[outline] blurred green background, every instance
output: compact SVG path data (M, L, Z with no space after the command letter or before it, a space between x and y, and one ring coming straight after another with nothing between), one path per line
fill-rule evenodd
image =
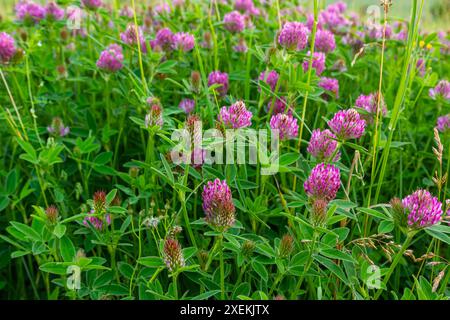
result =
M432 31L437 30L446 30L450 28L450 0L425 0L422 28ZM392 0L393 5L390 11L390 17L404 19L408 19L410 10L412 4L412 0ZM368 6L372 5L379 6L381 0L342 0L348 4L349 10L364 14L365 14ZM0 15L7 16L12 14L14 5L19 0L0 0ZM306 7L312 7L312 0L298 0L289 2L293 3L297 3ZM138 0L137 3L144 3L149 4L160 3L162 0ZM330 3L334 3L338 0L320 0L320 6L324 7ZM112 2L117 1L123 4L131 4L131 0L103 0ZM74 3L77 1L66 0L59 1L57 2ZM289 1L284 0L280 0L281 5L285 4ZM33 0L36 2L45 3L45 0ZM196 0L199 1L211 1L209 0ZM258 0L253 0L256 4Z

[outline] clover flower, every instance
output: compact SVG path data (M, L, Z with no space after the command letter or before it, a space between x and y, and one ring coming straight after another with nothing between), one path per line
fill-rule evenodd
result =
M181 109L186 113L190 113L194 110L195 106L195 101L192 99L183 99L179 104L179 108Z
M281 98L270 99L269 102L266 107L266 111L268 114L272 108L272 114L285 113L287 107L288 109L287 113L291 115L292 115L292 111L290 106L287 105L287 102L285 97L279 97Z
M224 124L225 127L236 129L251 126L252 112L248 111L244 102L242 101L238 101L229 107L222 107L218 116L218 121Z
M63 137L67 135L70 131L70 129L69 127L65 127L63 122L61 118L57 117L54 117L50 126L47 127L47 131L51 134L56 136Z
M45 213L48 220L51 224L55 224L57 222L59 214L59 212L56 206L54 205L50 205L47 209L46 207Z
M219 84L222 86L220 86L215 89L219 94L223 96L227 94L229 85L228 74L224 72L223 73L219 71L214 71L209 74L208 79L208 86L211 86L215 84Z
M368 95L361 94L356 100L355 105L357 108L365 110L369 114L368 116L363 114L362 117L367 123L372 123L374 118L377 114L378 102L378 94L379 93L375 92ZM387 111L386 104L381 94L380 97L380 107L382 116L386 115Z
M436 127L438 130L439 131L443 133L447 133L450 132L450 114L448 114L437 118L437 123Z
M185 52L192 50L194 48L195 42L194 36L188 33L181 32L177 32L173 37L173 48L176 50L181 50Z
M258 79L268 84L273 92L275 89L279 79L279 74L274 70L270 70L272 71L265 71L261 72ZM262 91L260 90L262 89L258 88L259 91Z
M308 152L320 161L325 161L329 160L334 155L333 161L338 161L340 157L340 152L336 152L337 146L336 136L328 129L322 131L319 129L315 129L312 133L307 150Z
M141 27L138 27L138 30L136 34L136 26L133 24L129 24L126 29L124 33L123 31L120 35L121 40L125 43L129 45L136 45L138 40L139 41L141 52L146 53L147 52L147 48L145 40L142 29Z
M279 245L278 252L280 257L285 258L287 257L293 252L294 248L294 243L295 245L294 238L289 234L285 234L281 239Z
M446 100L450 100L450 82L445 80L442 80L438 82L438 83L435 87L430 89L429 92L429 96L434 99L438 97L440 97Z
M25 0L23 1L19 1L15 7L16 15L17 19L20 21L30 21L34 23L37 23L45 18L45 14L46 14L45 8L38 4L32 1Z
M92 202L91 209L88 213L88 216L83 220L83 224L87 226L91 225L98 230L102 230L106 226L111 225L111 217L109 213L107 213L106 196L106 192L101 190L95 192L93 196Z
M243 31L245 27L245 17L237 11L232 11L232 12L225 14L224 19L223 17L224 28L227 30L232 33L238 33Z
M14 38L8 34L4 32L0 32L0 63L6 64L7 63L13 58L17 50Z
M335 198L340 186L340 170L335 166L331 164L320 163L313 168L308 178L304 184L304 189L308 196L314 199L319 199L329 201L333 200Z
M153 104L150 108L150 111L146 114L144 124L145 122L145 127L148 128L156 126L162 128L164 123L163 116L163 112L161 106L157 104Z
M208 181L204 187L202 195L203 203L203 209L206 215L205 220L210 224L220 230L225 231L235 223L235 207L233 203L231 191L225 180L216 179L213 181Z
M159 30L156 34L155 41L157 45L158 45L165 50L166 50L170 49L174 47L174 35L171 30L167 28L164 28Z
M93 10L95 10L102 6L102 0L82 0L82 4L87 8Z
M286 49L299 51L304 49L306 46L308 41L309 31L305 25L301 23L297 22L286 22L282 28L279 34L278 39L279 44Z
M331 93L333 93L334 96L337 100L339 97L339 84L337 79L325 77L321 77L319 82L318 85L325 90Z
M181 268L185 266L185 261L180 243L175 239L169 238L165 240L163 250L163 254L165 263L170 272L174 272Z
M245 12L248 14L254 15L258 15L259 13L259 11L255 6L253 2L253 0L235 0L234 4L234 8L237 10L244 12Z
M426 227L436 224L440 221L443 213L442 208L442 204L437 197L432 196L427 190L419 189L412 194L406 197L402 200L402 204L408 217L408 225L415 228Z
M52 19L56 21L62 20L63 19L65 14L64 9L63 9L60 7L54 2L49 2L45 7L45 15L47 19Z
M326 58L324 53L322 52L314 52L312 62L312 68L316 70L316 74L319 76L321 75L325 68L325 60ZM306 72L309 70L309 65L311 53L309 50L308 55L308 57L304 59L302 66L303 67L303 71Z
M365 120L361 119L359 113L354 109L349 109L345 110L342 110L336 113L332 119L327 123L331 130L336 136L337 138L346 140L351 139L357 139L361 137L364 133L366 124Z
M329 53L335 50L336 46L334 34L331 32L327 30L317 30L315 41L315 49L320 52Z
M272 116L270 120L270 126L272 130L279 130L279 136L281 140L287 140L296 138L298 135L298 131L299 127L297 123L297 119L290 114L283 113L279 113Z
M123 67L123 63L124 57L121 46L117 44L110 44L106 50L102 51L100 56L96 64L100 68L111 72L115 72L119 70Z

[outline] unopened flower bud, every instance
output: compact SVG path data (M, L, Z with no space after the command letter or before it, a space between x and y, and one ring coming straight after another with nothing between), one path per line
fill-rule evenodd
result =
M283 258L287 257L291 254L294 249L294 240L292 236L288 234L285 234L282 238L279 245L279 256Z

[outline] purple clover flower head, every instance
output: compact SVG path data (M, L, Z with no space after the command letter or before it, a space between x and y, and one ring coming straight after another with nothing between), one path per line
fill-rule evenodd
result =
M235 0L234 4L234 8L237 10L245 12L250 12L253 10L254 6L253 0Z
M361 94L356 100L355 104L357 108L365 110L370 115L362 115L362 118L369 124L373 123L373 119L376 117L378 105L378 93L376 92L368 95ZM380 105L381 113L382 117L386 115L387 111L386 105L382 96L380 96L381 100Z
M333 33L327 30L317 30L315 42L315 49L320 52L329 53L335 50L336 46L335 38Z
M304 184L304 189L308 196L314 200L320 199L321 200L330 201L335 198L340 186L340 170L335 166L331 164L320 163L313 168L309 176Z
M303 185L303 187L307 195L314 200L321 200L330 201L335 198L341 184L341 175L338 167L331 164L319 163L312 170L308 178Z
M120 34L120 37L123 42L129 45L134 45L138 43L139 40L141 52L143 53L147 53L147 48L145 40L142 29L141 27L138 27L138 34L136 34L136 28L134 24L129 24L124 32Z
M173 48L176 50L181 50L185 52L189 51L193 49L195 44L195 40L194 36L188 33L181 32L177 33L173 36Z
M313 29L314 18L314 15L310 13L311 14L307 14L307 17L306 26L311 33ZM327 24L322 15L319 15L318 17L317 26L317 30L319 30L323 29L323 25Z
M100 217L93 216L95 214L95 210L91 209L87 214L92 215L84 218L83 223L86 227L92 225L95 229L99 230L103 229L105 225L108 226L111 224L111 218L110 214L105 214L104 219ZM106 222L106 224L103 223Z
M164 261L166 265L170 272L174 272L180 268L185 267L185 261L180 243L175 239L169 238L165 240L163 250Z
M171 13L171 9L169 5L170 4L165 3L161 3L161 4L155 6L154 11L157 15L167 15Z
M335 3L337 4L332 4L327 7L326 10L322 11L319 16L319 22L322 18L323 22L323 25L329 29L333 31L339 31L346 28L351 22L347 19L345 17L343 14L346 9L342 3Z
M235 207L232 198L231 191L225 180L216 179L213 181L208 181L204 187L202 195L203 203L203 209L205 213L205 220L210 224L220 230L226 230L232 226L235 221Z
M224 124L225 127L234 129L243 128L251 126L252 112L248 111L243 101L238 101L229 107L222 107L218 116L218 121Z
M275 89L279 79L279 74L274 70L270 70L272 71L265 71L261 72L258 79L261 81L263 81L269 85L272 91L275 91ZM258 88L259 91L262 91L260 90L262 89Z
M448 114L437 118L437 123L436 127L438 130L439 131L443 133L450 133L450 114Z
M316 73L319 77L321 75L325 68L325 61L326 57L324 53L322 52L314 52L313 57L312 64L312 68L316 69ZM310 54L310 50L308 53L308 57L304 59L302 66L303 67L303 71L306 72L309 70L309 63L311 52Z
M209 87L215 84L220 84L221 86L216 88L217 92L222 96L226 95L228 91L229 85L228 74L224 72L223 73L219 71L214 71L209 74L208 79L208 85Z
M426 72L426 61L422 58L421 58L417 60L416 67L418 73L422 78L425 74Z
M102 1L100 0L82 0L82 4L87 8L91 10L95 10L102 6Z
M57 117L54 117L50 126L47 127L47 131L52 135L62 137L66 136L70 131L70 129L69 127L65 127L63 122L61 118Z
M131 9L128 5L124 5L121 9L119 13L119 16L123 17L132 18L134 16L134 12L132 8Z
M244 53L248 51L248 47L244 39L240 39L238 43L238 44L233 46L233 51L239 53Z
M40 4L37 4L31 1L25 0L23 1L19 1L15 7L16 15L17 19L20 21L25 21L25 22L29 21L33 23L38 23L45 18L46 11L45 10Z
M439 97L443 98L445 100L450 100L450 82L446 80L441 80L436 86L436 87L430 89L429 92L429 96L434 99L438 98Z
M408 196L402 200L402 204L408 216L408 225L414 228L428 227L437 223L440 221L443 213L442 204L437 197L432 196L427 190L419 189L412 194Z
M49 2L45 7L45 15L47 19L52 19L56 21L59 21L63 19L65 14L64 9L63 9L60 7L54 2Z
M383 25L373 25L368 31L368 37L375 40L381 40L383 37ZM386 35L385 33L386 39L390 39L392 36L392 27L389 25L387 25L386 28Z
M342 110L336 113L332 119L328 121L328 125L337 138L345 140L352 139L357 139L361 137L364 133L366 124L365 120L361 119L359 114L356 109L350 108L352 109Z
M328 161L334 155L333 161L338 161L340 157L340 152L336 152L337 146L336 136L328 129L322 131L319 129L314 129L312 134L307 150L310 154L320 161Z
M4 32L0 32L0 64L5 64L9 62L14 56L17 50L14 38L8 34Z
M292 115L292 111L290 106L289 108L287 105L287 102L285 97L280 97L279 99L277 98L276 97L274 102L273 99L270 99L270 100L266 107L266 111L268 114L272 108L272 114L285 113L287 106L288 108L288 109L287 113L291 115Z
M288 140L296 138L298 135L298 131L299 127L297 123L297 119L290 114L283 113L279 113L272 116L270 120L270 126L272 130L279 130L279 136L281 140Z
M174 45L174 35L171 30L167 28L164 28L159 30L156 34L155 41L156 39L156 44L158 45L165 50L171 49Z
M337 79L325 77L321 77L319 83L318 82L319 87L320 87L329 92L333 93L334 96L337 100L339 97L339 84Z
M163 116L163 111L160 105L156 104L152 104L154 105L151 105L149 113L146 114L145 119L145 128L149 128L157 126L157 127L162 128L164 123Z
M279 44L283 47L287 49L299 51L304 49L307 45L309 33L310 33L308 29L304 24L297 22L286 22L283 27L279 34L278 39Z
M96 64L98 68L112 72L115 72L119 70L123 67L123 62L124 58L121 46L116 44L110 44L106 50L102 51L100 56Z
M194 110L195 106L195 101L192 99L183 99L179 104L179 108L183 110L184 112L188 114L192 112Z
M225 29L232 33L239 33L243 31L245 27L245 17L237 11L232 11L232 12L225 14L223 21Z

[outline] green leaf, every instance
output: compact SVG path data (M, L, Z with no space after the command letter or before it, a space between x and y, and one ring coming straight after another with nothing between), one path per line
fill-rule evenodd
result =
M175 179L174 178L171 168L164 155L162 154L160 154L160 157L167 175L168 175L169 180L174 184Z
M211 290L198 295L194 297L190 298L190 300L205 300L221 292L220 290Z
M385 221L381 221L378 227L378 233L387 233L391 232L394 228L394 223L392 221L388 221L384 220Z
M10 222L14 229L15 229L24 235L25 237L35 241L40 241L42 240L40 235L39 235L37 231L27 225L18 222L12 221Z
M113 153L111 152L103 152L96 156L95 160L94 158L94 163L98 165L105 165L112 159Z
M360 207L356 209L356 210L367 214L383 220L392 220L391 218L380 212L370 208L366 208Z
M63 275L67 274L67 270L71 263L63 262L47 262L40 266L39 269L44 272L61 275Z
M325 256L329 258L346 261L352 262L356 262L355 261L351 255L342 251L332 248L328 249L326 249L320 250L320 253Z
M300 154L298 153L284 153L280 156L279 161L279 165L282 166L287 166L296 162L300 158Z
M36 152L31 144L23 140L16 138L16 140L20 146L26 153L27 157L22 157L22 155L21 154L21 158L28 161L33 163L37 163L37 156Z
M74 260L76 254L76 250L70 238L66 236L63 236L60 241L60 253L62 257L65 262L70 262Z
M349 284L344 272L340 266L339 266L329 259L315 254L314 259L316 260L326 268L332 272L334 274L347 285Z
M450 245L450 237L446 234L444 233L431 228L425 228L424 231L433 237L449 245Z
M160 257L152 256L148 256L150 257L143 257L139 259L138 258L138 263L150 268L156 268L165 266L164 262L163 261Z
M6 192L7 194L11 194L17 189L18 181L18 175L17 170L13 169L8 174L6 180L6 187L5 185Z
M106 205L109 206L112 202L116 196L117 192L117 189L114 189L110 191L106 196Z
M64 235L66 231L66 226L62 224L57 224L54 229L53 232L53 233L57 238L61 239Z
M266 282L268 281L268 273L264 265L259 262L255 260L252 261L252 266L256 273Z

